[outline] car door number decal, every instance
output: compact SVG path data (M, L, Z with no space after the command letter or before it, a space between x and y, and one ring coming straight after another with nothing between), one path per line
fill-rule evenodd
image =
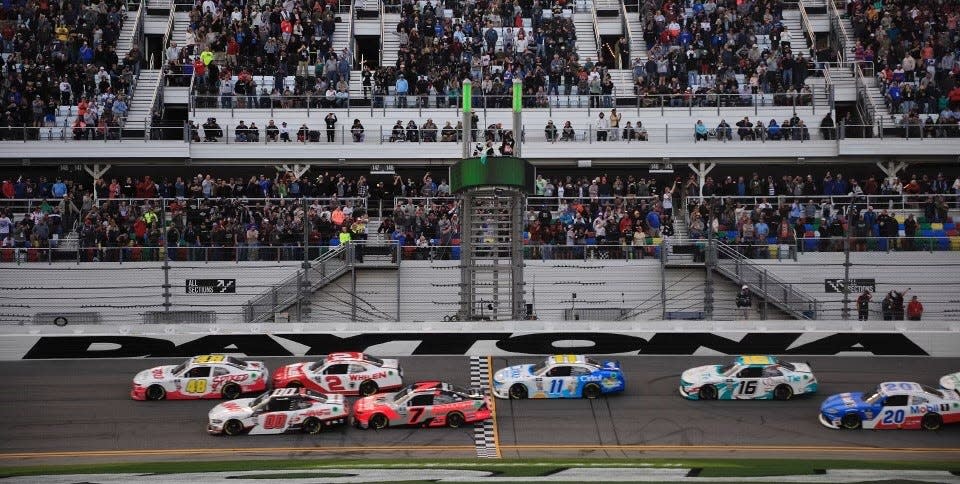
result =
M325 375L325 381L329 390L334 392L341 391L345 391L340 377L335 375Z
M273 413L265 416L264 420L263 429L279 429L284 427L286 423L287 419L287 415L283 413Z
M185 391L188 393L205 393L207 385L207 379L191 379L187 381Z
M411 409L410 410L410 416L409 423L413 424L418 422L426 407L416 407Z
M560 393L562 390L563 384L563 380L559 378L556 378L551 381L550 389L550 393Z
M896 411L892 410L884 410L883 415L882 422L885 424L899 424L903 422L905 418L905 411L901 409Z
M741 381L738 389L738 393L746 395L751 395L756 392L757 382L755 381Z

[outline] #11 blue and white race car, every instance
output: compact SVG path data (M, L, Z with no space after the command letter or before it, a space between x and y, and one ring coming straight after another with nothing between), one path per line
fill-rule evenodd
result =
M518 365L501 369L494 374L493 383L493 394L499 398L521 399L530 398L584 398L593 399L605 394L621 392L625 389L625 380L618 361L606 360L599 362L581 355L552 355L539 364Z
M737 357L731 365L710 365L692 368L682 372L679 388L680 394L687 399L698 400L768 399L787 400L795 395L810 394L817 392L818 383L809 365L805 363L782 362L771 356L752 355Z

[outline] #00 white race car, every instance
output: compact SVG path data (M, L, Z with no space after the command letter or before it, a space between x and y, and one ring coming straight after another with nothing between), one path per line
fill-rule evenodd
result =
M134 378L130 397L135 400L156 400L211 399L222 398L230 400L238 397L245 393L256 393L266 390L268 371L262 362L248 361L222 354L212 354L192 357L179 365L164 365L141 371Z
M342 395L324 395L314 391L300 388L283 388L266 393L256 398L240 399L222 403L213 408L208 415L208 432L212 434L222 434L231 436L243 434L255 435L276 434L299 431L310 434L317 434L325 427L347 423L349 411Z

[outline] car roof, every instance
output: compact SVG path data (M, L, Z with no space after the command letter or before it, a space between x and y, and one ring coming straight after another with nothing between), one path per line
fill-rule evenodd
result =
M222 363L226 361L227 355L221 354L207 354L203 355L199 355L195 356L191 359L191 363L194 364Z
M563 354L558 354L547 357L547 359L549 364L581 364L586 363L586 359L583 355Z
M908 394L912 395L917 394L925 394L927 393L920 384L914 382L898 381L892 381L888 382L879 383L878 390L882 395L898 394Z
M329 354L326 358L327 362L343 361L364 360L364 354L359 352L338 352Z
M767 355L743 355L736 358L735 363L738 365L772 365L777 364L777 360L775 357Z

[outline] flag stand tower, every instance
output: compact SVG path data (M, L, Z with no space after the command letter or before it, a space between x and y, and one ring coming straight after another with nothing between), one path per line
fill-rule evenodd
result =
M521 158L513 157L488 156L484 153L471 157L471 85L465 80L463 90L463 121L464 158L450 168L451 190L460 196L460 301L456 320L523 320L529 317L524 295L524 249L523 226L526 198L535 184L535 171L532 165ZM519 133L519 88L514 93L514 129L517 145L521 141Z

